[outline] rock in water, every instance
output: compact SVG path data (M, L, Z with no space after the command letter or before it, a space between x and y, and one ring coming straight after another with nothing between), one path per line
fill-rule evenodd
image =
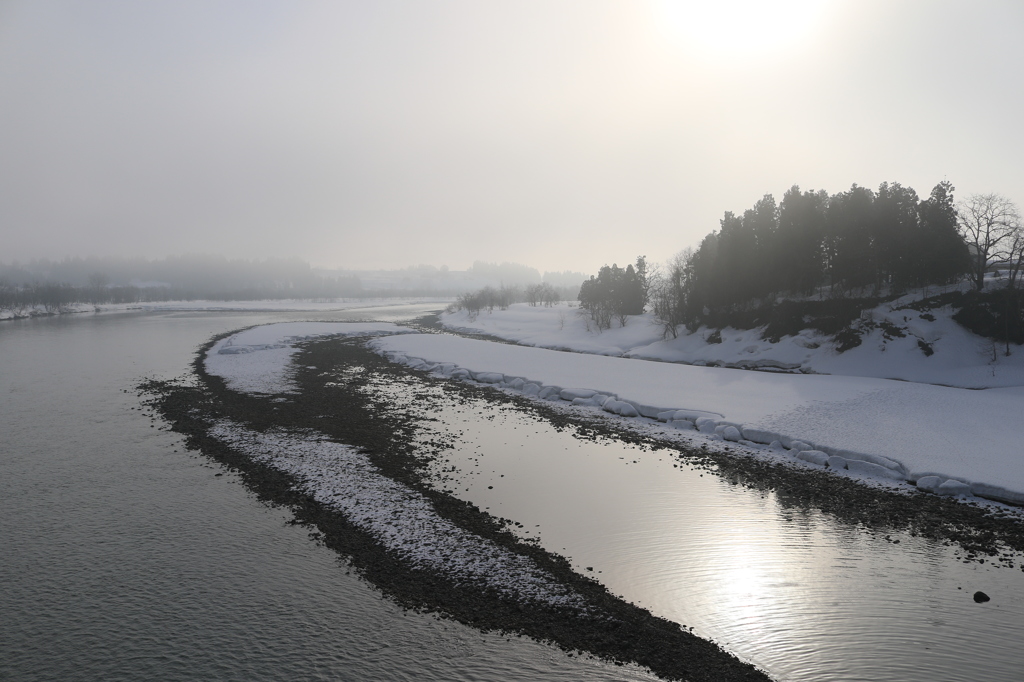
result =
M990 597L985 593L981 591L976 591L973 596L974 601L977 603L982 603L990 601Z

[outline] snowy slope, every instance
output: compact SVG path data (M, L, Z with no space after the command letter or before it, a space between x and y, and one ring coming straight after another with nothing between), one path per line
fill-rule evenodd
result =
M629 416L660 417L683 429L698 427L713 437L767 443L778 441L801 460L883 479L919 481L921 487L933 489L953 478L943 492L971 492L1002 500L1024 503L1024 449L1021 444L1020 422L1024 412L1024 388L976 391L866 377L769 373L656 362L507 345L444 335L413 334L377 339L374 346L396 360L553 399L566 399Z
M487 334L532 346L573 350L589 353L718 366L884 378L970 388L1024 385L1024 348L1011 346L1016 352L1007 357L987 339L976 336L953 321L950 309L937 309L923 314L912 309L898 309L910 302L909 297L884 304L864 314L875 324L886 322L900 328L905 336L889 338L880 327L864 334L862 345L838 354L830 337L808 329L797 335L783 337L777 344L761 339L761 329L739 330L728 328L721 331L721 343L707 343L713 331L703 327L690 334L681 326L678 339L663 338L663 330L650 313L629 318L626 326L599 331L579 309L565 304L549 308L517 304L504 311L497 310L472 316L464 311L443 314L442 323L451 328ZM922 342L934 351L929 357L922 349Z

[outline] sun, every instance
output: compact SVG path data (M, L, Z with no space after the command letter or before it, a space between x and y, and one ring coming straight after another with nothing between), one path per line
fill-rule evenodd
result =
M717 59L741 59L796 46L812 34L833 0L658 0L658 20L667 34L681 43L683 47Z

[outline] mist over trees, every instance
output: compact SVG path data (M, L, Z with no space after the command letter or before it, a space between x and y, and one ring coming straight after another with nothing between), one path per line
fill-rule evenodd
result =
M804 191L794 184L778 202L768 193L743 213L725 212L718 229L706 235L697 248L680 252L660 270L649 268L644 256L625 268L607 265L580 286L579 305L600 330L609 328L614 319L623 327L628 317L649 310L668 336L677 337L680 328L768 325L771 338L809 325L832 335L844 330L863 308L906 292L960 284L969 276L974 294L947 290L941 305L952 304L958 310L953 319L982 336L1024 342L1024 311L1017 290L1024 267L1024 229L1017 206L999 194L973 195L958 203L951 183L943 180L922 199L913 188L887 181L874 190L854 184L849 190L831 195L823 190ZM986 277L1001 284L985 290Z
M617 319L621 327L626 325L627 316L642 314L647 303L649 285L648 269L645 256L639 256L635 266L629 263L624 270L615 264L611 266L604 265L599 271L597 276L592 276L581 285L578 297L581 309L585 310L600 330L610 328L613 319Z
M658 286L653 308L667 325L684 324L694 327L709 321L719 312L768 304L781 296L800 298L815 295L830 298L866 297L921 287L955 283L971 270L971 250L961 231L951 183L937 183L927 198L921 199L913 189L896 183L882 183L876 191L854 185L847 191L831 195L824 191L802 191L797 185L789 189L778 204L772 195L766 195L741 215L726 211L718 230L706 235L697 249L672 261Z
M575 291L575 286L569 289L556 287L547 282L543 282L522 287L517 285L493 287L488 285L476 291L462 294L446 309L450 312L465 310L473 317L484 310L491 312L496 308L503 310L516 303L528 303L532 308L540 305L550 307L569 297L568 292Z
M536 269L516 263L486 263L478 260L469 270L453 271L445 266L418 265L396 270L358 271L317 269L298 259L243 260L214 255L183 255L154 260L139 258L97 257L0 263L0 313L11 312L18 317L39 312L61 312L82 304L126 304L178 300L254 300L366 298L424 296L451 297L488 288L485 300L498 301L511 295L516 300L546 305L575 296L585 275L573 271L539 273Z
M331 298L357 296L363 292L358 278L351 275L324 276L314 271L309 264L297 259L271 259L255 261L208 255L181 255L156 260L103 257L71 258L59 261L39 260L23 263L0 264L0 279L8 287L27 292L47 284L59 283L77 290L78 302L99 303L125 303L145 301L210 299L215 300L248 300L294 298Z

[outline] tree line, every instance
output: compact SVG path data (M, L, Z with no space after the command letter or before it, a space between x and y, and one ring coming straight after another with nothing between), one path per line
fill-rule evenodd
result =
M548 282L542 282L525 286L513 285L502 285L498 287L486 286L476 291L461 294L447 308L448 313L465 310L473 317L484 310L491 312L496 308L503 310L516 303L527 303L532 307L540 306L551 307L572 296L572 287L557 287Z
M682 288L676 302L684 308L676 314L686 323L699 323L705 312L726 309L783 295L808 296L823 290L831 297L880 293L883 289L898 290L957 281L970 269L970 250L959 232L952 185L943 181L922 201L912 188L885 182L875 191L855 185L848 191L830 195L824 191L801 191L797 185L788 190L777 205L773 195L766 195L740 216L728 211L720 222L720 229L706 236L695 251L686 256L674 278Z
M592 276L581 285L578 297L581 309L587 312L599 329L609 329L613 319L617 319L621 326L625 326L628 315L637 315L643 313L648 300L651 278L645 255L636 259L636 265L628 264L624 270L615 264L601 267L596 277Z
M1005 275L1008 295L1013 296L1024 262L1024 230L1016 205L997 194L975 194L957 203L952 184L943 180L923 199L910 187L887 181L874 190L854 184L849 190L834 194L791 187L779 202L769 193L741 214L725 212L718 229L706 235L697 248L684 250L658 271L648 267L645 257L624 269L607 265L581 286L579 302L601 329L609 326L613 318L625 325L627 315L639 314L647 306L674 337L680 324L693 329L722 319L723 314L760 308L782 299L805 299L814 295L822 299L876 298L934 285L947 285L969 279L977 291L984 289L986 273L998 266Z

